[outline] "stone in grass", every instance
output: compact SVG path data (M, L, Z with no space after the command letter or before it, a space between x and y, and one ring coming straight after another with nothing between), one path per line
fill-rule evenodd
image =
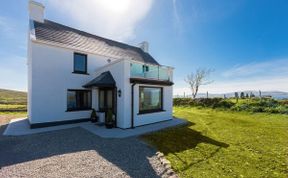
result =
M173 170L172 171L171 169L167 171L167 173L170 177L171 176L175 174Z
M165 167L165 169L171 169L171 165L170 164L166 164Z
M159 157L164 157L164 154L160 152L156 152L156 155Z
M162 164L166 165L170 165L170 161L166 160L168 159L163 159L162 162Z

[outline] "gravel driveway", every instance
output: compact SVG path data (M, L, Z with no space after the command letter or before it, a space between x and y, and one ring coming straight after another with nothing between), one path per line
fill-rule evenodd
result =
M81 128L76 128L46 133L15 137L7 136L2 136L3 127L0 131L0 177L62 177L121 177L168 177L164 168L155 155L155 150L143 143L136 138L116 139L103 139Z

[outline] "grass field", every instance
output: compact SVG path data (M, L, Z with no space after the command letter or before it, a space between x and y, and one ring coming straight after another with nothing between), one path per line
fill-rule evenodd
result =
M0 89L0 125L4 125L8 123L9 123L10 120L15 118L26 117L27 115L26 111L27 109L27 94L26 92L16 91L12 90Z
M8 124L11 119L26 117L27 117L27 113L25 112L0 112L0 125L3 125Z
M181 118L185 118L189 123L188 125L166 130L141 137L160 151L164 153L165 157L170 161L173 168L180 177L279 177L287 177L288 173L287 163L288 153L288 115L261 113L254 114L241 112L223 111L208 109L199 109L192 107L174 107L174 116Z
M11 105L15 104L26 105L27 103L27 94L26 92L16 91L12 90L0 89L0 104L7 104Z

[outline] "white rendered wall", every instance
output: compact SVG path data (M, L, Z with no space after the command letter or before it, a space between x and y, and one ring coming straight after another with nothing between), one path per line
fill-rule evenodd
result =
M147 124L151 124L151 123L163 121L172 119L172 112L173 100L172 96L173 96L172 86L166 86L146 85L142 84L140 85L138 84L134 86L134 126L139 126ZM165 111L151 113L141 114L139 114L139 86L144 86L159 87L163 88L163 110Z
M171 86L164 86L137 84L134 87L134 126L139 126L153 123L167 120L172 119L173 95L173 87ZM163 89L163 110L165 111L152 113L142 114L138 114L139 112L139 86L143 86L162 87ZM122 128L131 128L131 88L132 84L130 82L130 63L132 63L128 60L124 60L124 78L125 76L124 83L124 98L123 96L124 102L124 113L123 111L124 117L124 124Z
M32 42L31 43L31 54L32 60L28 67L28 90L29 106L28 105L30 123L34 124L35 123L51 122L69 120L87 118L89 118L91 111L78 111L66 112L67 108L67 89L85 89L81 87L92 79L96 70L108 64L107 58L86 53L87 55L87 72L91 75L73 74L73 57L74 51L64 48L60 48ZM97 104L94 100L98 97L97 92L92 92L92 106L96 108ZM80 51L75 51L76 52L82 52ZM113 62L114 60L110 58Z
M116 82L117 89L121 91L121 97L117 96L117 126L121 128L131 128L131 93L130 72L130 64L129 60L122 60L118 62L112 59L111 64L107 65L108 64L107 60L108 58L91 54L87 54L87 71L91 75L73 74L73 50L65 49L32 42L28 42L28 110L30 123L34 124L35 123L52 122L85 118L89 118L91 111L80 111L66 112L67 106L67 89L84 89L82 86L93 79L97 76L106 71L110 71ZM139 109L139 84L134 86L134 126L138 126L166 120L172 119L172 86L158 86L163 88L163 112L151 113L138 115ZM98 110L98 90L92 89L92 107ZM78 53L82 51L74 51Z
M28 78L27 77L28 81L28 89L27 104L28 118L31 123L32 111L31 113L32 105L32 92L31 94L32 88L32 60L31 47L31 43L30 38L29 40L28 38L28 43L27 60L27 68L28 74L27 72ZM29 34L28 37L29 38Z

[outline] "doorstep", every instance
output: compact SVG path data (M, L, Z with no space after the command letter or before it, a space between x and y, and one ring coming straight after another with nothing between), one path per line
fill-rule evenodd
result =
M187 123L187 121L178 118L174 118L170 120L160 122L142 126L136 127L132 129L124 129L116 128L108 129L104 126L100 126L94 123L90 122L85 122L73 124L69 124L49 127L41 128L37 128L31 129L27 118L18 118L20 119L15 119L11 120L9 124L3 134L3 135L10 136L17 136L34 134L47 132L78 127L80 127L100 137L105 138L125 138L129 137L138 136L144 134L161 130L167 128L182 125Z

